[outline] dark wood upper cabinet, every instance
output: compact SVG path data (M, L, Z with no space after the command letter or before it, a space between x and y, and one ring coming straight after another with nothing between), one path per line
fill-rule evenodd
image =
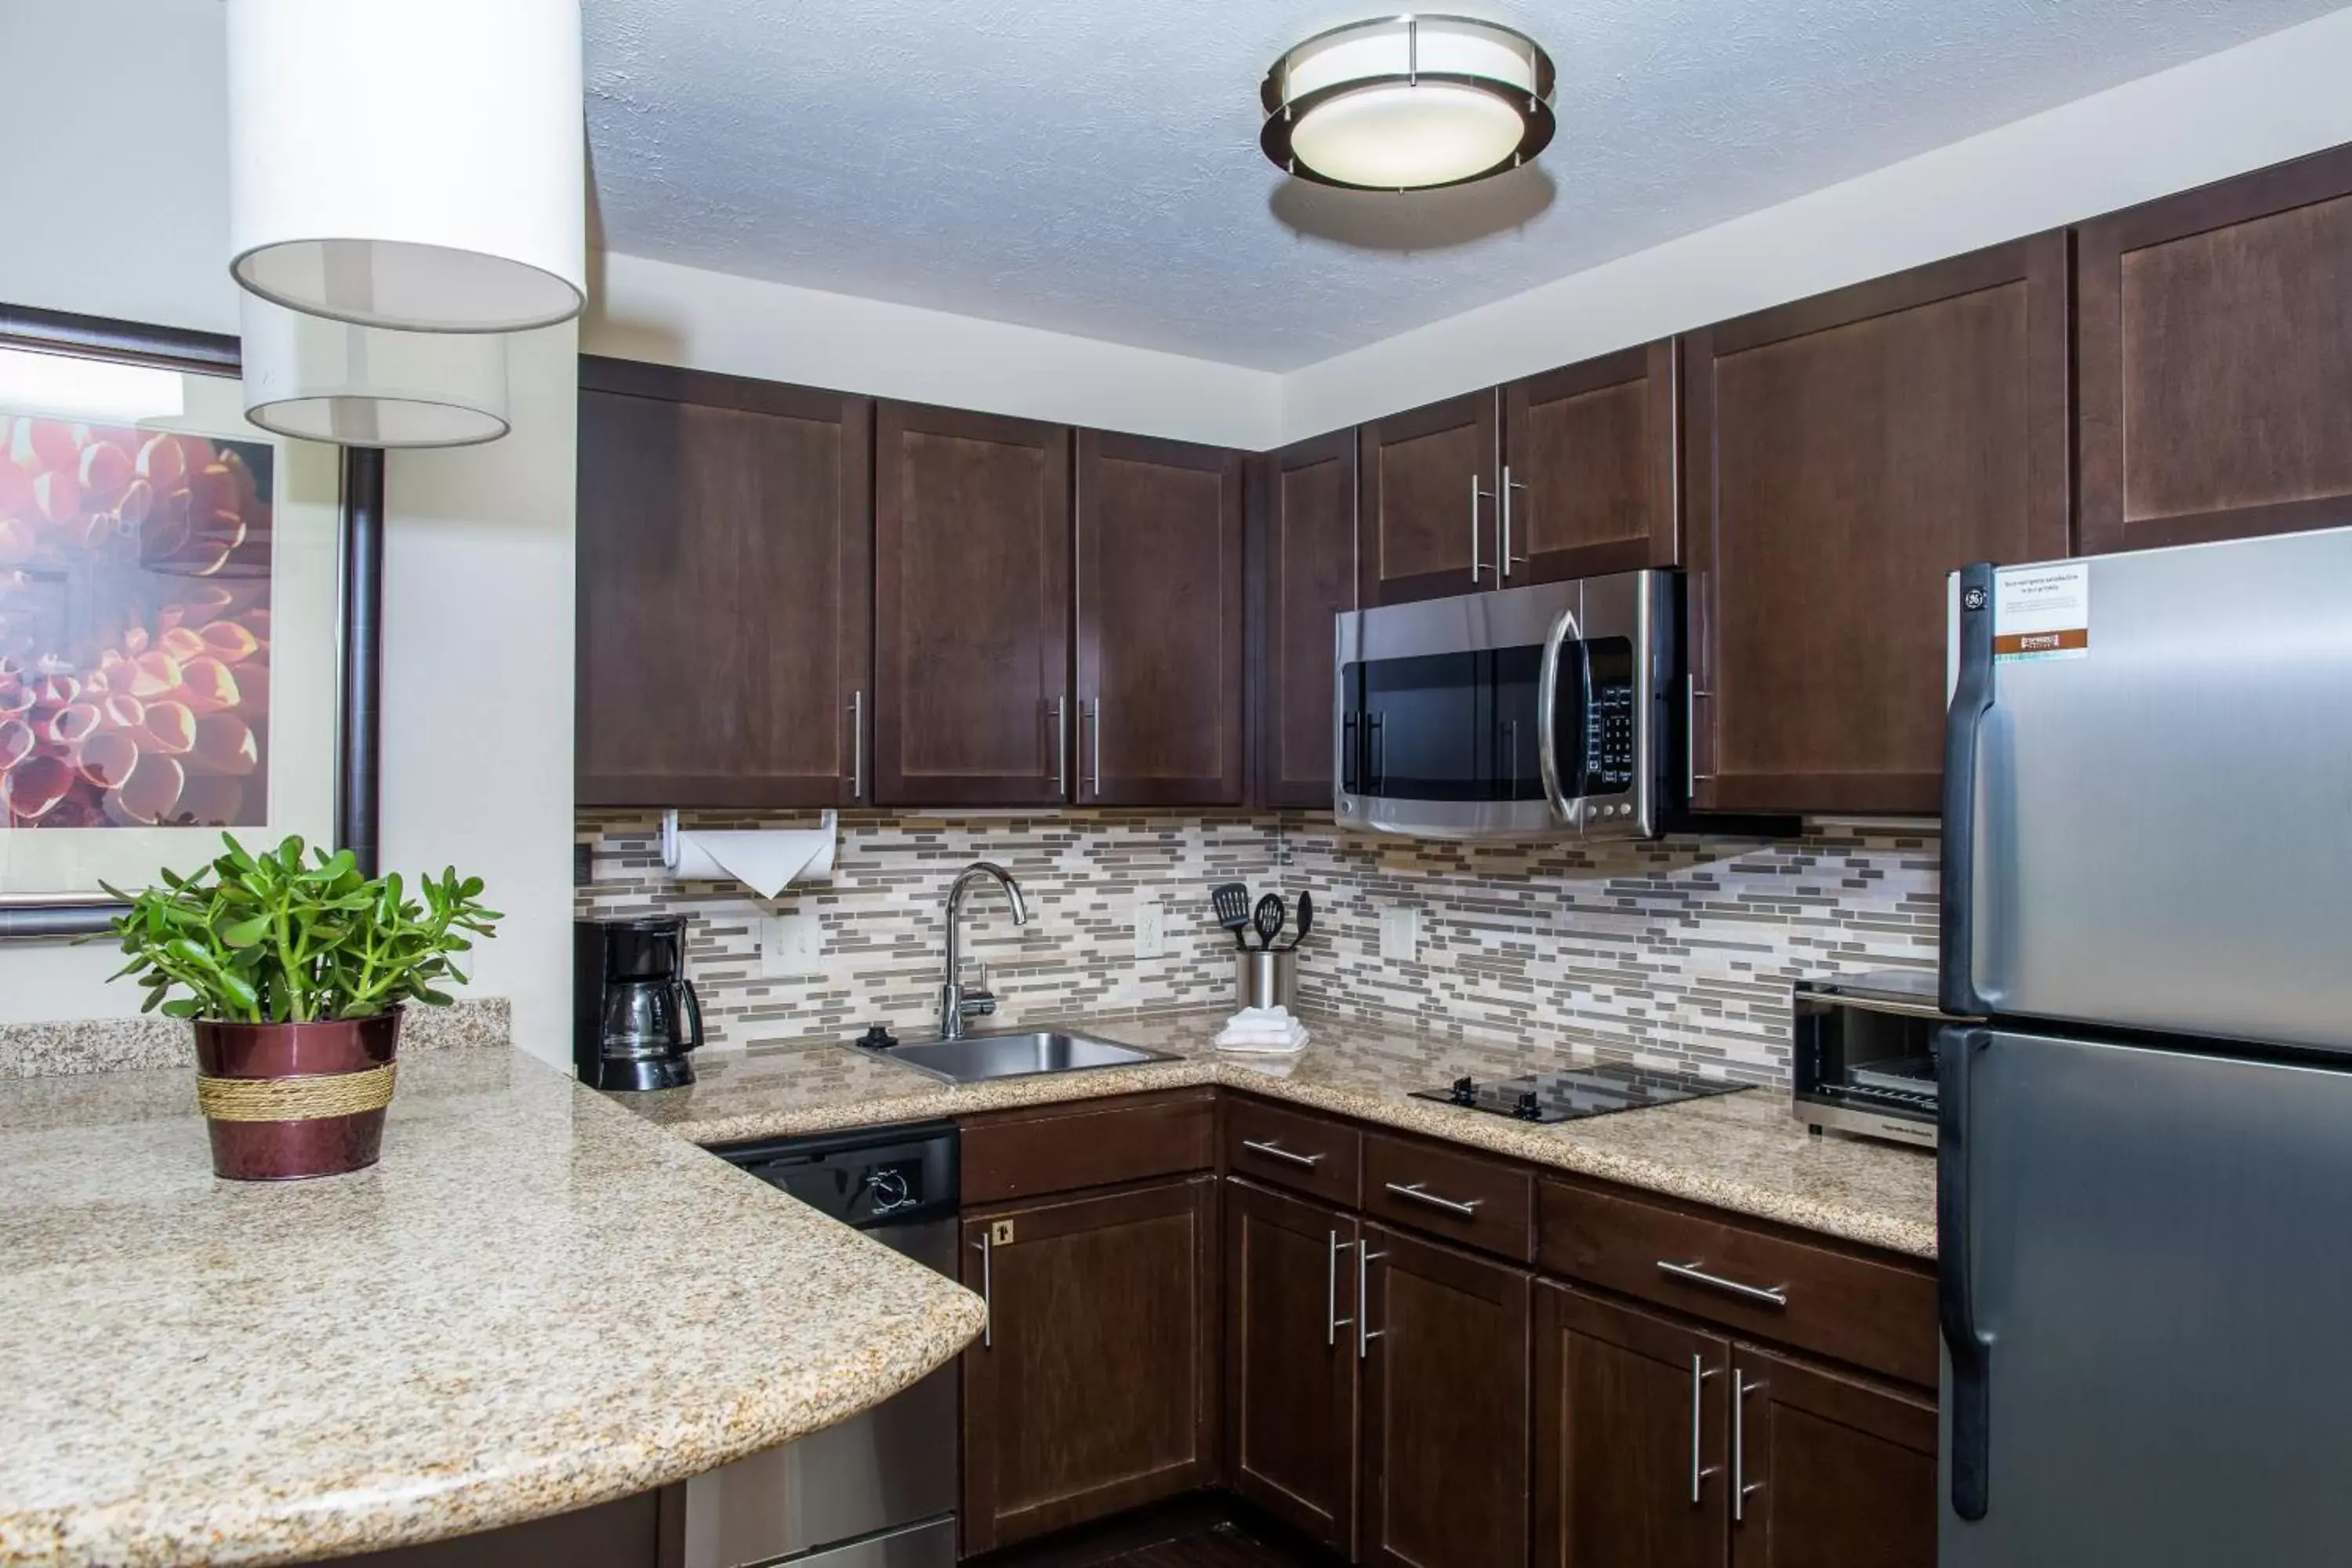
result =
M2341 148L2147 205L2081 226L2077 240L2082 549L2092 552L2198 542L2341 524L2352 511L2352 361L2344 324L2352 312L2352 148Z
M1082 430L1076 447L1077 619L1075 802L1091 805L1239 805L1244 796L1244 460L1238 452L1166 440Z
M1228 1476L1234 1490L1339 1553L1350 1555L1356 1521L1358 1353L1354 1312L1358 1224L1353 1215L1234 1180L1225 1188Z
M1742 1411L1736 1418L1738 1471L1731 1480L1745 1490L1731 1530L1734 1568L1935 1568L1938 1516L1937 1411L1932 1400L1802 1364L1743 1344L1733 1354Z
M1486 1568L1526 1562L1528 1549L1529 1436L1529 1276L1526 1271L1366 1224L1367 1289L1359 1307L1370 1337L1364 1368L1362 1562L1399 1568Z
M869 402L863 398L710 374L589 357L581 360L578 443L576 797L582 806L786 807L855 804L872 782L858 720L870 712Z
M1947 574L1971 560L2027 561L2067 554L2071 488L2066 236L2054 233L1926 267L1692 333L1683 339L1694 803L1701 810L1932 813L1938 809L1943 715Z
M1503 390L1503 478L1498 539L1506 587L1679 564L1679 498L1676 492L1676 363L1670 339L1509 384Z
M875 529L875 801L885 805L1056 805L1068 798L1076 726L1069 689L1071 502L1069 432L1064 427L1007 417L885 402L877 412Z
M963 1283L989 1297L990 1332L963 1352L963 1551L969 1555L1213 1483L1217 1479L1221 1304L1216 1280L1216 1178L1205 1175L1013 1208L987 1208L962 1220Z
M1535 1563L1542 1568L1723 1568L1729 1553L1727 1403L1730 1348L1725 1340L1546 1281L1536 1290ZM1876 1559L1820 1559L1855 1566Z
M1330 809L1334 797L1335 616L1357 607L1357 489L1356 432L1333 432L1252 460L1251 590L1253 594L1254 805Z
M1467 594L1498 585L1496 490L1500 453L1499 399L1488 389L1360 426L1358 437L1360 486L1360 603L1367 607Z

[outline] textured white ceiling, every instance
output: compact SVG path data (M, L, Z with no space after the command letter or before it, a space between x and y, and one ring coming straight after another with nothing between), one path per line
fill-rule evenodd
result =
M1312 0L585 0L591 154L603 245L620 252L1278 370L1306 364L2336 8L2336 0L1458 0L1458 7L1523 27L1559 64L1560 134L1538 165L1474 187L1403 197L1334 191L1284 179L1256 152L1258 80L1282 47L1322 27L1382 9Z

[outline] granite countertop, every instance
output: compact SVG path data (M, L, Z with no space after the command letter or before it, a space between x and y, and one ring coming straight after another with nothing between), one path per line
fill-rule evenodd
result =
M1815 1139L1794 1120L1787 1093L1768 1088L1544 1127L1409 1097L1466 1071L1481 1078L1512 1077L1591 1058L1567 1041L1551 1053L1310 1016L1308 1045L1292 1059L1214 1051L1211 1043L1225 1017L1222 1011L1088 1018L1083 1026L1108 1039L1178 1054L1178 1061L970 1085L950 1085L827 1042L706 1054L697 1059L698 1083L686 1089L615 1097L647 1120L704 1145L1214 1082L1926 1258L1936 1257L1935 1161L1927 1151L1832 1136Z
M521 1053L502 1047L405 1053L380 1165L365 1173L284 1185L216 1182L184 1068L0 1082L0 1563L271 1563L383 1548L493 1528L652 1489L840 1420L944 1363L980 1331L982 1305L969 1292L636 1118Z

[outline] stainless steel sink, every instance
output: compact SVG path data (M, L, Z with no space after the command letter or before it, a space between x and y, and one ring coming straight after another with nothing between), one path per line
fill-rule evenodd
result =
M998 1034L971 1034L960 1038L909 1041L890 1047L853 1043L851 1048L877 1059L891 1061L947 1082L964 1083L1128 1066L1175 1059L1171 1053L1149 1050L1087 1036L1055 1032L1023 1032Z

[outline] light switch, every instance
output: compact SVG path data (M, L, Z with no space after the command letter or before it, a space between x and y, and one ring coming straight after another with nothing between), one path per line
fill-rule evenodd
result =
M1391 963L1417 963L1419 958L1419 910L1414 907L1391 907L1382 910L1380 923L1381 960Z
M810 913L796 913L769 917L761 923L761 974L772 977L808 974L817 971L821 950L821 934L817 919Z
M1139 901L1135 907L1133 920L1135 956L1145 959L1163 957L1166 951L1165 918L1163 907L1157 900Z

